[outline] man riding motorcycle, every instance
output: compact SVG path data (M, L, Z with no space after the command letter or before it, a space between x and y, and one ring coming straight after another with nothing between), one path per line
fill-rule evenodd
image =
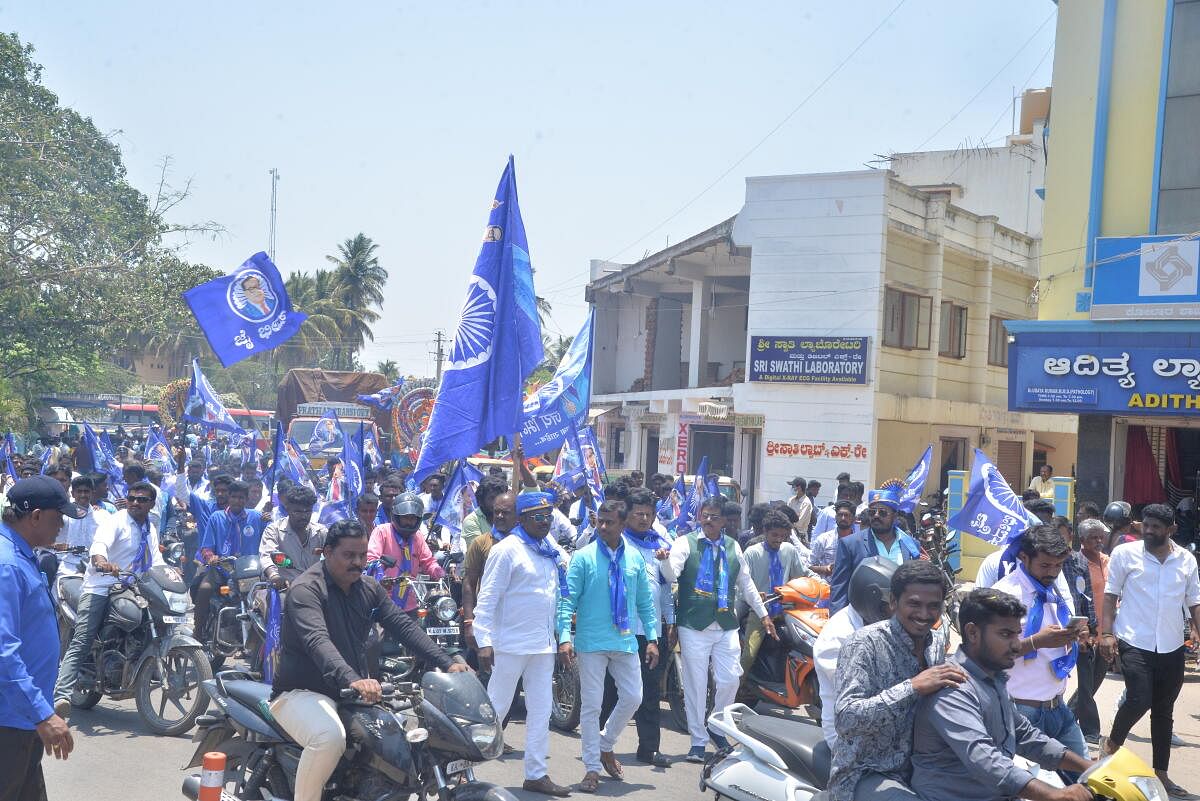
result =
M392 603L383 587L371 577L363 575L368 545L367 534L356 519L335 522L326 536L323 561L309 568L292 583L285 603L277 672L274 676L270 712L278 724L304 749L298 766L294 801L321 801L323 789L346 749L346 732L337 712L337 699L342 689L355 689L365 703L377 703L381 698L381 684L368 677L367 639L376 622L421 660L454 673L469 670L465 663L456 662L428 638L413 619Z

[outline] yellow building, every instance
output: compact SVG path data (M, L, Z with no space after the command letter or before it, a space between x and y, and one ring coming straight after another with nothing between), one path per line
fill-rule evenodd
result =
M1039 321L1010 324L1009 409L1078 414L1078 498L1100 502L1121 498L1136 504L1195 495L1200 463L1200 241L1200 169L1196 132L1200 127L1200 3L1195 0L1061 0L1059 7L1051 109L1047 134L1042 254L1037 292Z

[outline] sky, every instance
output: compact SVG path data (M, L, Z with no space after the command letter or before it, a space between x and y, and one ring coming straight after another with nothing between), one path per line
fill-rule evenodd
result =
M217 238L176 241L186 259L229 271L268 243L271 167L279 170L276 262L285 274L324 267L341 242L361 232L377 242L379 262L389 273L382 316L361 361L396 360L404 374L432 375L434 329L452 337L499 176L510 153L515 156L520 200L539 292L553 304L545 333L572 335L583 321L589 259L630 262L712 226L741 209L746 176L866 169L887 153L1001 143L1009 130L1013 91L1050 85L1056 8L1051 0L843 0L839 2L474 2L379 3L251 2L0 2L0 26L34 46L46 85L120 144L132 184L152 194L166 157L173 186L190 185L190 197L171 212L174 224L214 221L226 229Z

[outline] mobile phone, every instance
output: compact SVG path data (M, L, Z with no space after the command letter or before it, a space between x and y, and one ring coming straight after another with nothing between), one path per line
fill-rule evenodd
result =
M1068 618L1067 628L1073 628L1077 627L1081 623L1086 623L1089 619L1085 616L1072 616Z

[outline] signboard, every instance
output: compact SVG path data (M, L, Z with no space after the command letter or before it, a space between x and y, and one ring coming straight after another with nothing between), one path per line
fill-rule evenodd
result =
M870 337L751 336L749 381L756 382L794 384L838 384L865 385L867 381L867 358Z
M1143 236L1139 237L1103 237L1096 240L1091 309L1091 319L1200 319L1200 240L1182 238L1178 236Z
M312 402L298 404L296 414L300 416L308 416L319 417L331 410L335 411L340 419L349 418L370 420L372 411L367 407L357 404L342 402Z
M785 457L815 459L848 460L866 460L868 456L868 445L861 443L831 442L816 440L785 441L767 440L765 444L765 454L769 457Z
M1200 416L1200 350L1183 344L1143 347L1072 345L1055 346L1041 343L1023 347L1019 335L1016 344L1010 347L1009 392L1009 409L1034 412L1108 412L1130 414Z
M683 475L687 473L689 428L688 423L678 423L678 431L676 440L675 461L675 473L678 475Z

